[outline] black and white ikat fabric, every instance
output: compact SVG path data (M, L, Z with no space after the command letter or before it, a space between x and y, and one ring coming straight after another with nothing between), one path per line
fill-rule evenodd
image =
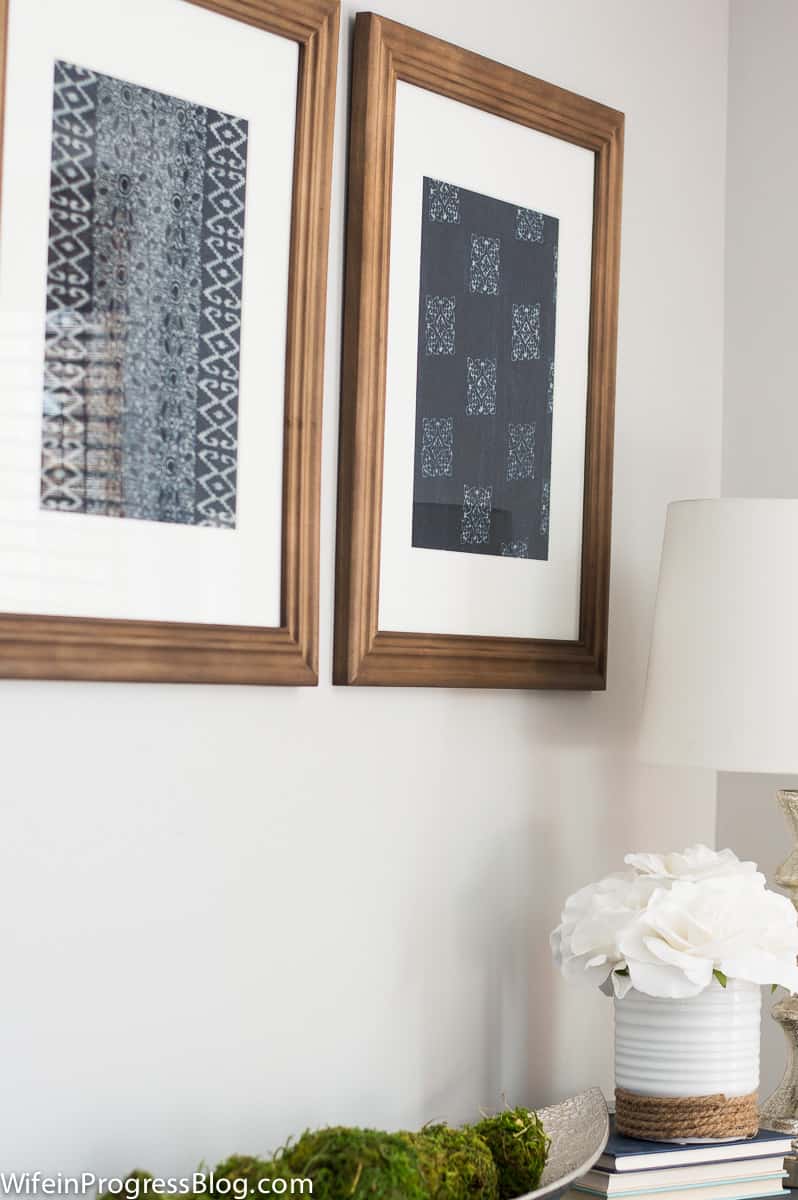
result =
M55 63L50 196L40 502L43 509L229 528L236 525L240 338L248 121L59 60Z
M554 408L554 365L559 221L555 217L487 197L446 182L424 178L423 194L412 543L414 547L534 559L548 559L552 421Z

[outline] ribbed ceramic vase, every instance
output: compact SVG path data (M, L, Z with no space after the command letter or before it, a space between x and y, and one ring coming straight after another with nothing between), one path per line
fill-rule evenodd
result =
M647 996L633 989L622 999L615 999L615 1077L618 1132L660 1141L712 1141L750 1136L758 1126L757 1099L760 1047L761 993L758 985L730 980L725 988L714 982L697 996L685 999L666 999Z

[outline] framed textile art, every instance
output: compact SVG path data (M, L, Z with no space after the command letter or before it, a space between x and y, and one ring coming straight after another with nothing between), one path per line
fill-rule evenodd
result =
M338 522L334 678L340 684L603 689L606 675L615 366L624 114L371 13L357 16L353 70Z
M0 282L0 677L305 684L317 683L319 469L328 223L339 9L335 0L0 0L3 30L3 147Z

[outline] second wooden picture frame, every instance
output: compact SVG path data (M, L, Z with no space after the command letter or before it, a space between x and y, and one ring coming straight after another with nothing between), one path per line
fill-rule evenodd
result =
M345 315L339 476L334 675L337 684L600 689L606 681L616 337L619 281L623 113L368 12L356 19L351 112Z

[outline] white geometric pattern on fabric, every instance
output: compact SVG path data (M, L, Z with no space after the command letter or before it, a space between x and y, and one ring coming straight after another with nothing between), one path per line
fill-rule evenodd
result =
M91 319L91 199L91 165L94 155L96 96L94 73L57 61L54 74L53 137L44 375L44 399L42 423L41 507L81 512L85 503L85 478L84 474L86 357L85 334Z
M443 418L423 418L422 441L422 475L429 478L436 477L451 477L453 465L453 417Z
M517 304L512 305L512 332L511 357L513 361L525 361L538 359L540 355L540 304L536 303L531 305Z
M472 234L471 243L469 282L470 291L474 294L497 295L500 287L501 255L501 238Z
M487 415L495 414L496 404L497 366L495 359L485 358L474 358L467 356L467 386L466 409L467 415Z
M453 355L455 351L455 298L447 296L429 296L425 296L425 336L426 354L431 355Z
M206 235L202 277L204 327L201 334L201 368L198 404L196 507L203 525L235 525L236 499L237 437L242 275L243 271L247 125L242 119L215 113L208 129L209 186L206 197L205 218Z
M464 497L461 528L461 542L468 544L484 544L490 541L490 528L492 504L492 486L464 485Z
M545 218L543 214L534 210L518 207L516 211L516 239L524 241L540 243L544 241L544 228Z
M524 558L528 557L528 540L518 540L510 542L501 542L501 556L508 557Z
M550 484L547 480L543 485L542 490L539 529L541 536L546 536L549 531L549 514Z
M431 180L429 195L429 220L451 224L460 223L459 203L460 196L458 187L441 181Z
M507 455L506 476L508 481L535 478L535 434L536 428L534 423L509 423L507 427Z

